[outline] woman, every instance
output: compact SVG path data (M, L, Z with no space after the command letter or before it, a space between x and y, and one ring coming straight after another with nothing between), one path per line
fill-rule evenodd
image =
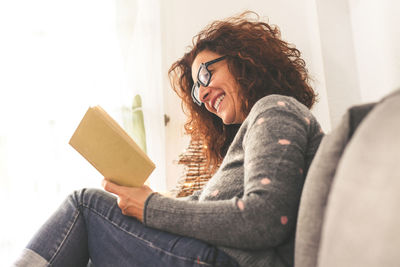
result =
M294 235L298 205L305 176L322 136L319 124L309 111L315 100L315 95L308 82L307 72L299 51L282 40L278 29L258 20L252 20L248 12L237 17L215 22L197 35L192 50L172 65L169 73L175 90L182 99L188 118L185 128L189 134L201 138L207 147L208 167L216 172L202 191L184 199L169 198L154 192L148 187L133 188L123 187L104 180L102 185L106 191L116 194L117 198L101 190L83 190L73 193L43 227L27 246L16 266L85 266L89 259L96 266L293 266Z

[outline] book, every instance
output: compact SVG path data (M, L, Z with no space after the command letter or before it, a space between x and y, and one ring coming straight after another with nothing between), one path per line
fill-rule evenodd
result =
M156 166L146 154L115 120L103 109L99 106L95 106L89 108L68 143L83 156L87 160L107 179L119 185L133 187L137 187L142 186Z

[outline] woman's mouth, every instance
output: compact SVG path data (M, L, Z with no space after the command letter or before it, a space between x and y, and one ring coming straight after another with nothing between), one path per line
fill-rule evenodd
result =
M225 94L223 94L217 98L214 104L214 106L213 106L216 111L219 112L219 108L220 104L224 98L225 96Z

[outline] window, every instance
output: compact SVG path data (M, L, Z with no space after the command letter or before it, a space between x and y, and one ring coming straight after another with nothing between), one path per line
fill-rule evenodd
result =
M2 213L0 249L0 265L10 264L46 219L73 190L85 187L100 187L101 175L67 143L89 105L101 105L123 126L122 110L131 107L134 95L140 94L142 98L147 137L147 149L149 156L156 162L157 168L149 184L156 190L163 190L165 186L164 168L163 125L161 74L159 0L147 1L79 1L21 0L17 1L4 1L0 3L0 91L0 200Z

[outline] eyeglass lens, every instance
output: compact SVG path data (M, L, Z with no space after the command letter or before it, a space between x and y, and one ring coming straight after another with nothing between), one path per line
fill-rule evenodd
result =
M200 97L200 84L204 86L207 86L211 77L210 73L207 69L207 68L203 63L200 67L198 74L198 81L194 86L193 96L195 97L199 104L200 102L201 104Z
M201 103L200 98L199 91L200 93L200 85L197 81L197 83L195 83L192 90L193 90L193 96L197 102Z
M207 69L205 65L202 64L199 71L198 76L198 80L203 86L207 86L210 78L210 73Z

